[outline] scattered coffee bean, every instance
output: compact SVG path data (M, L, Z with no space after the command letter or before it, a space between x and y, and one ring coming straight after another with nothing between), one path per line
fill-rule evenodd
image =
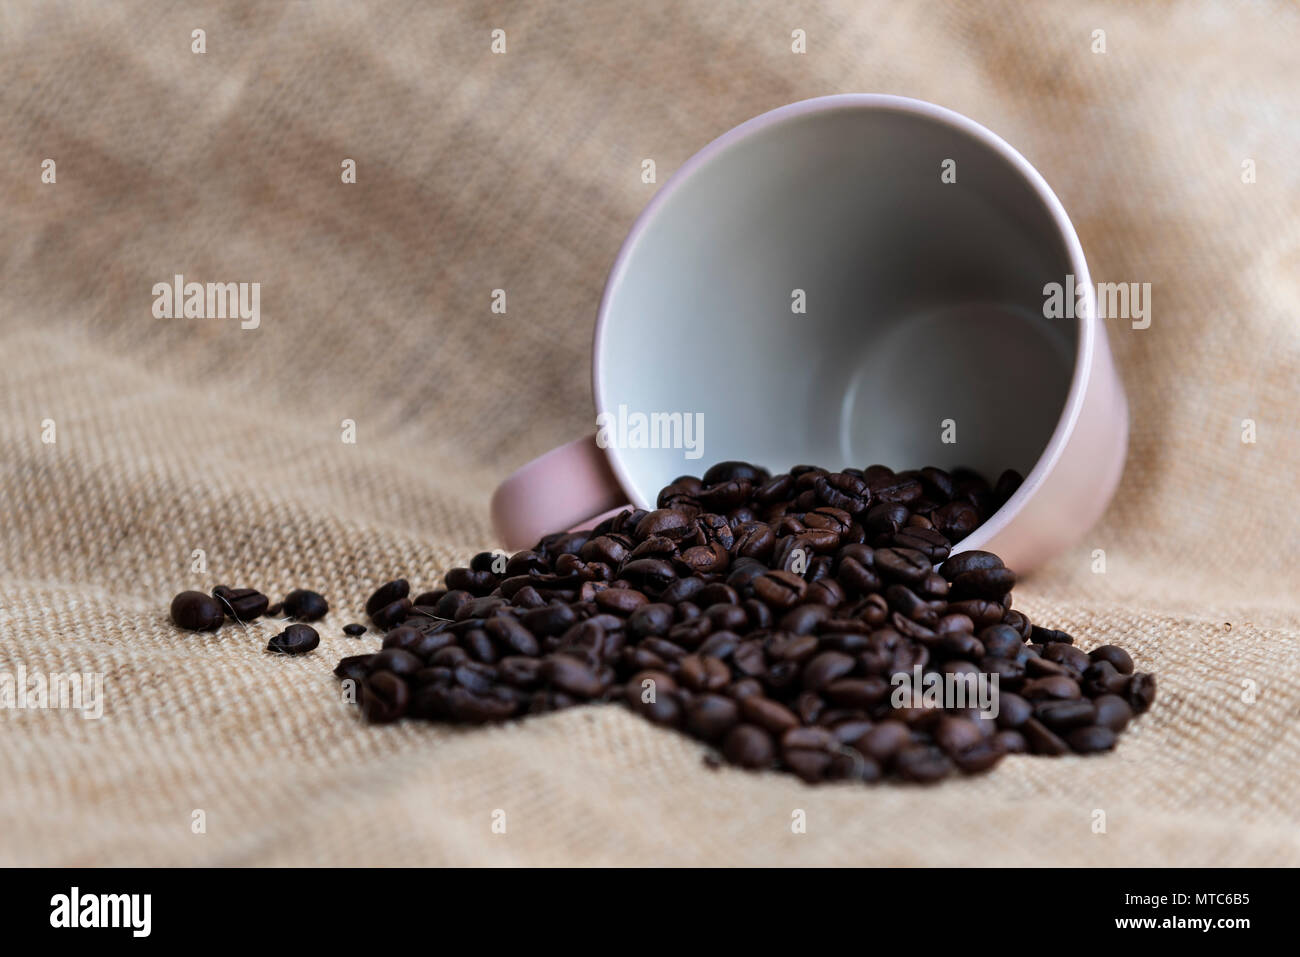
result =
M266 650L275 653L294 655L310 652L319 645L319 636L315 629L306 624L291 624L281 633L271 638Z
M251 588L233 588L218 585L213 590L213 597L219 601L227 616L238 622L250 622L266 613L269 606L269 600L266 595Z
M224 609L221 603L211 595L196 591L184 591L175 596L170 607L170 615L173 622L179 627L193 631L216 631L224 621Z
M329 610L328 604L324 597L314 591L298 589L289 593L283 600L283 611L289 617L301 622L313 622L325 617Z
M345 635L352 637L358 637L366 633L367 629L365 625L354 623L346 624L342 629Z

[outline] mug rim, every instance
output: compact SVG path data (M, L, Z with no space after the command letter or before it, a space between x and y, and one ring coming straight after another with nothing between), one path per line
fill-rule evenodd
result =
M1041 174L1019 151L985 126L956 111L923 100L892 94L847 93L823 96L798 101L764 112L725 132L701 148L670 176L638 215L621 246L605 284L597 314L592 347L592 394L598 416L608 410L602 391L602 344L612 301L627 272L644 235L670 198L699 171L726 151L761 132L800 117L840 109L904 113L930 120L966 135L992 150L1022 178L1042 203L1064 244L1076 285L1084 291L1083 309L1076 310L1077 333L1074 366L1065 403L1049 440L1016 492L986 521L953 548L953 553L979 548L1004 530L1018 515L1056 467L1080 417L1093 367L1097 342L1095 293L1081 243L1064 206ZM653 508L656 504L643 499L633 484L619 448L602 449L620 486L634 507ZM921 467L924 463L912 465L904 463L904 468Z

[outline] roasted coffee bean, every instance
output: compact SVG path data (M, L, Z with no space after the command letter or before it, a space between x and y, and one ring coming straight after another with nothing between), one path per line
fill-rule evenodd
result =
M952 759L959 769L966 774L984 773L993 767L1008 753L1007 743L996 734L982 740L961 751L953 754Z
M597 606L605 611L625 616L630 615L639 608L647 604L649 600L646 595L632 588L609 588L597 593L594 599Z
M1029 751L1028 743L1023 735L1018 730L1008 729L996 732L994 739L1002 748L1006 754L1023 754Z
M1045 725L1057 732L1064 732L1070 729L1094 723L1097 717L1097 710L1094 704L1086 699L1073 699L1069 700L1052 700L1040 701L1034 708L1034 716Z
M221 605L228 617L239 622L249 622L265 614L269 606L269 600L267 596L251 588L233 588L218 585L211 592Z
M1036 678L1026 683L1018 692L1025 698L1032 701L1054 699L1062 700L1080 697L1080 687L1073 679L1063 675L1052 676Z
M799 576L787 571L777 570L769 572L754 580L752 584L755 597L772 607L782 609L792 607L802 598L807 586L805 581Z
M1005 613L1003 619L1003 623L1013 628L1020 636L1022 640L1028 640L1031 633L1032 626L1028 618L1018 611L1010 610Z
M224 621L225 609L221 602L211 595L196 591L185 591L176 595L170 606L170 617L177 626L192 631L216 631Z
M1066 753L1069 749L1067 744L1038 720L1031 717L1021 724L1017 729L1024 737L1032 753L1053 756L1058 756Z
M1124 698L1116 694L1103 694L1093 700L1096 711L1095 723L1109 728L1118 734L1123 731L1133 716L1133 710Z
M1134 673L1129 681L1125 696L1127 702L1135 714L1141 714L1148 710L1153 702L1156 695L1156 680L1154 675L1142 673Z
M406 714L410 704L410 690L405 680L388 670L370 675L363 684L360 702L364 718L373 723L387 723L397 720Z
M520 620L507 616L497 616L487 620L483 629L489 637L505 655L514 655L537 656L540 652L540 646L534 634Z
M634 587L653 595L658 594L678 577L670 563L657 558L641 558L625 563L619 574Z
M1101 660L1089 665L1083 674L1082 687L1087 695L1094 698L1109 694L1122 694L1127 688L1131 678L1118 672L1109 661Z
M874 554L874 568L883 578L907 584L917 584L923 581L932 571L931 563L924 553L911 548L878 548Z
M988 568L964 572L951 579L950 595L955 600L978 598L996 600L1010 591L1014 585L1016 578L1014 572L1005 568Z
M395 647L409 650L423 638L424 634L421 630L413 626L403 625L398 625L386 633L382 642L382 648L386 649L391 647Z
M292 655L304 654L311 651L319 645L319 636L316 630L305 624L291 624L282 632L272 637L267 646L266 651L273 653Z
M908 527L891 536L891 544L896 547L919 551L926 555L931 563L940 563L948 557L950 549L949 541L940 533L932 529L916 527Z
M1124 649L1114 645L1102 645L1090 652L1088 656L1093 663L1108 662L1120 675L1131 675L1134 670L1134 664L1131 657Z
M1003 692L998 695L998 709L997 722L1000 727L1007 729L1016 729L1033 715L1033 706L1025 699L1014 693Z
M894 768L906 780L918 783L932 783L945 777L954 770L953 762L939 747L928 745L911 745L898 752L894 758Z
M726 735L723 747L724 754L729 761L747 769L762 769L770 766L775 758L775 748L771 735L760 727L750 724L739 724L731 729Z
M1060 642L1054 642L1044 646L1041 652L1043 659L1062 665L1071 676L1077 678L1081 677L1090 665L1089 657L1081 651L1071 645Z
M358 682L362 681L369 672L369 663L371 655L344 656L334 670L335 677Z
M1004 567L1002 560L998 556L984 551L972 550L959 553L945 561L939 569L940 573L950 582L954 581L957 576L970 572L984 570L1000 569Z
M371 595L366 604L366 612L373 618L375 613L397 601L406 598L409 594L409 583L404 579L396 579L381 586Z
M979 744L985 736L977 723L969 718L947 717L940 718L933 734L934 740L950 757Z
M978 636L985 649L987 655L1003 658L1015 659L1023 645L1021 637L1011 626L1004 624L997 624L985 628L980 631Z
M718 740L740 722L740 709L736 702L730 698L717 694L701 694L695 696L685 707L686 727L707 741Z
M424 661L407 649L396 647L388 647L372 656L369 664L371 675L380 671L390 671L399 675L410 675L424 667Z
M772 733L779 734L799 725L799 720L795 713L777 701L759 694L755 694L740 699L740 707L745 720L760 726Z
M612 674L604 675L580 661L565 655L556 654L547 657L543 662L540 673L542 678L561 691L579 698L594 698L600 696L612 680Z
M1044 628L1034 624L1031 628L1030 641L1040 645L1059 642L1069 645L1073 645L1073 637L1062 631Z
M962 502L951 502L930 513L933 527L951 541L959 541L966 537L978 527L981 522L980 511L972 505Z
M1116 734L1111 728L1097 725L1091 725L1077 728L1069 733L1066 739L1069 745L1075 752L1083 754L1109 750L1113 748L1116 742Z
M409 614L412 606L409 599L403 598L380 608L370 615L372 622L382 630L387 630L402 622Z
M677 676L682 684L694 691L705 692L719 691L726 687L731 681L730 669L719 658L688 655L679 659Z
M344 634L353 637L358 637L366 633L366 626L355 623L344 625L342 630Z
M826 651L811 659L805 667L803 673L803 688L812 691L820 691L833 682L849 674L855 666L855 660L849 655L835 651Z

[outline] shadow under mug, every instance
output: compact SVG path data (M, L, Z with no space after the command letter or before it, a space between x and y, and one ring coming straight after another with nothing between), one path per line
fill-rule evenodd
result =
M1102 514L1118 483L1127 450L1128 411L1078 237L1059 201L1040 174L1003 140L970 119L929 103L895 96L851 94L805 100L763 114L719 137L690 159L652 199L626 238L605 287L594 334L593 387L599 432L551 451L512 474L492 496L493 528L508 549L526 548L551 531L586 527L628 504L653 509L658 490L683 474L699 475L714 462L740 458L779 471L803 463L829 467L972 467L993 480L1008 467L1026 476L1016 494L953 551L987 548L1024 573L1078 541ZM1051 282L1078 293L1064 302L1070 318L1046 318L1045 300Z

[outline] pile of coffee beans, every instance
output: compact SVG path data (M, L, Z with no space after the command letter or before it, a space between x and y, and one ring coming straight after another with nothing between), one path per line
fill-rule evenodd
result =
M216 631L228 619L242 625L262 617L277 619L282 615L296 622L270 639L266 651L279 654L303 654L316 648L320 642L318 632L305 623L323 619L329 610L328 601L317 592L301 589L292 590L281 603L271 605L268 596L253 588L235 588L218 584L210 594L192 590L179 593L170 605L170 617L177 626L191 631Z
M948 553L1013 495L1021 477L1008 471L992 485L971 471L794 468L777 476L745 462L713 465L702 478L681 477L660 492L655 510L629 509L586 532L556 533L513 555L485 552L445 574L445 587L411 597L407 580L389 581L369 598L366 613L385 635L379 652L344 657L334 674L355 684L363 715L374 723L409 717L460 723L496 722L592 702L620 701L655 724L684 731L711 744L724 759L743 767L785 769L810 782L894 777L921 782L987 770L1009 753L1057 754L1108 751L1133 716L1151 707L1156 685L1121 648L1107 644L1084 653L1067 633L1037 626L1011 605L1015 575L991 552ZM998 715L922 696L895 701L899 676L997 680Z

